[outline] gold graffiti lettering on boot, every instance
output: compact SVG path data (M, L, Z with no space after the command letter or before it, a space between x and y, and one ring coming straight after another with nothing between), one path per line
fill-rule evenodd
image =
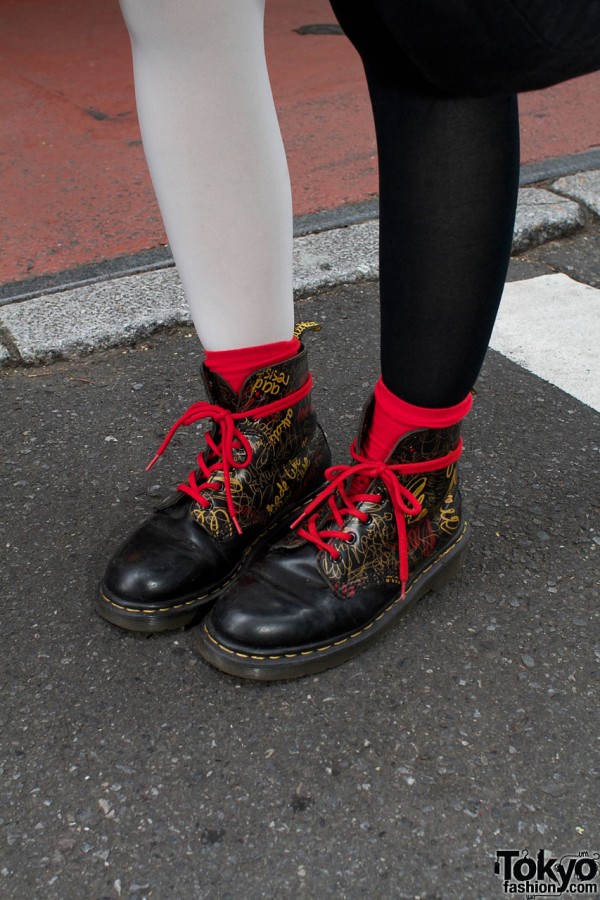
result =
M277 483L278 493L271 504L267 504L266 508L268 513L271 514L277 510L283 503L288 490L288 482L284 479Z
M427 476L420 475L408 480L406 487L414 497L418 500L419 504L423 507L420 513L414 517L410 517L410 522L417 522L424 518L428 515L428 510L425 505L425 494L428 483Z
M266 395L273 396L277 396L281 391L283 387L287 387L290 381L290 375L278 369L271 368L265 370L262 374L258 376L252 384L252 392L259 391Z
M232 537L234 532L233 521L226 505L224 490L222 489L213 493L211 505L205 509L198 505L192 511L192 515L196 522L201 525L211 534L216 537ZM237 509L239 510L245 491L244 486L238 478L231 476L230 481L231 495Z
M460 523L460 517L455 508L453 495L449 494L444 504L440 509L440 530L445 533L451 535L456 531Z
M205 509L198 507L193 510L192 514L197 523L201 524L211 534L215 536L219 536L225 531L230 538L233 534L233 525L227 509L223 508L213 508Z
M379 515L374 515L371 526L361 534L358 540L349 544L341 542L336 546L339 550L339 557L334 560L330 555L322 555L321 564L324 572L331 582L345 583L360 587L379 581L390 583L399 583L397 572L398 560L394 530L393 514L389 511Z
M450 493L454 492L458 483L458 473L456 464L453 464L446 469L446 476L448 479L448 489Z
M278 493L273 502L266 505L267 512L271 514L279 508L286 498L285 496L289 491L289 481L298 481L302 479L308 470L310 465L310 460L308 456L297 459L292 459L284 468L282 472L282 479L277 485L278 489Z
M293 459L286 465L283 471L283 475L286 479L288 478L293 481L298 481L305 475L310 463L309 459L306 455L305 457Z
M279 443L284 430L291 428L293 420L293 410L290 408L286 413L282 420L269 432L267 432L267 437L270 444L273 445Z

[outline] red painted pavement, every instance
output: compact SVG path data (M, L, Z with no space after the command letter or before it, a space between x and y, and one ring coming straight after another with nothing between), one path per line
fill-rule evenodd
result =
M8 282L58 271L156 246L166 240L144 163L136 121L128 42L116 0L0 0L0 230L0 282ZM375 148L367 96L358 59L343 36L299 35L292 30L304 24L334 22L327 0L267 0L267 40L272 81L290 163L297 215L367 199L376 193ZM523 163L583 151L600 144L600 74L522 97Z

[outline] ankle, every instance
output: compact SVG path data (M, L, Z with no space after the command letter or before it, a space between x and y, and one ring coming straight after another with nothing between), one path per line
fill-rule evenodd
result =
M365 442L362 450L365 456L374 459L385 460L402 437L409 432L420 429L445 428L462 421L472 407L472 396L470 392L464 400L452 407L437 408L419 407L404 401L391 392L380 377L375 388L373 414Z

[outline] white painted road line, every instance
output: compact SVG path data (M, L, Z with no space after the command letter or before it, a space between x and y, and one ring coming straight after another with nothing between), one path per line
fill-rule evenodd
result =
M507 284L490 344L492 348L541 378L553 384L594 409L600 412L600 290L575 281L564 274L555 274Z

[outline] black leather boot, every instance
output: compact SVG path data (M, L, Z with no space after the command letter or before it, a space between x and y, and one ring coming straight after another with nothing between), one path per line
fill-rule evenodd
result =
M208 662L229 674L261 680L283 679L315 673L336 665L356 655L383 634L427 592L442 587L456 574L463 560L471 528L463 521L456 465L461 452L460 424L442 429L419 430L403 436L385 463L366 459L353 444L351 465L330 468L327 473L328 485L305 510L295 533L280 542L231 590L226 592L203 623L200 633L200 652ZM367 407L361 434L365 435L372 408Z
M108 565L97 604L98 612L113 624L136 631L155 632L187 625L205 613L224 589L234 583L273 541L289 530L289 524L312 496L323 487L325 471L331 462L327 441L317 421L311 396L312 379L308 372L306 348L302 347L295 357L254 373L246 381L238 397L222 378L205 368L204 376L211 403L197 402L174 424L157 455L161 454L177 429L203 418L212 418L215 426L206 437L207 449L197 457L198 469L190 474L187 483L178 486L179 494L163 505L121 545Z

